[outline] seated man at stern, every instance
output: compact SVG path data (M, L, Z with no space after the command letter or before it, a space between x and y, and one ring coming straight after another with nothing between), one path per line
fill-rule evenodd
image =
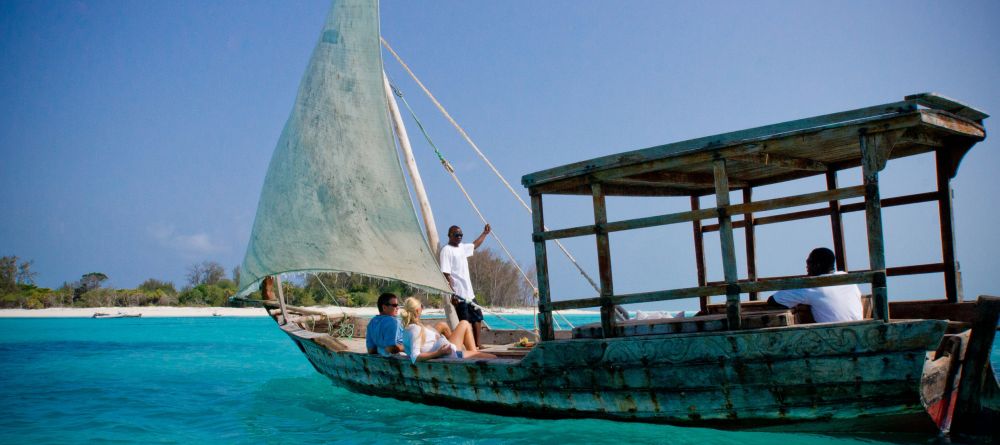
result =
M397 295L390 293L382 293L377 300L379 314L371 319L366 330L366 345L368 353L389 356L397 354L403 351L403 331L402 326L397 316L399 303Z
M860 288L853 284L812 288L785 290L777 292L770 297L768 303L777 303L783 306L791 308L800 305L807 305L811 306L812 315L816 322L829 322L863 320L863 313ZM829 248L817 248L810 253L806 261L807 271L808 276L817 276L846 273L835 271L835 255Z

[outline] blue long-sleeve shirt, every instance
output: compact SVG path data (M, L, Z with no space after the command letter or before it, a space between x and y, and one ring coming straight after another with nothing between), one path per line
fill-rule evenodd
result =
M366 346L369 350L375 348L380 355L387 356L391 355L385 349L390 346L403 344L403 330L400 321L395 317L388 315L377 315L371 319L367 327L366 334Z

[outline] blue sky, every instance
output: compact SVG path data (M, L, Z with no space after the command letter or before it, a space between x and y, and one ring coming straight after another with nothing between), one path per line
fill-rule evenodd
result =
M147 278L171 280L181 287L187 266L209 259L231 268L241 263L268 160L286 119L328 7L326 1L247 2L7 1L0 3L0 195L0 253L34 260L39 284L53 288L93 270L107 274L115 287L134 287ZM382 33L517 188L523 174L596 156L788 120L900 100L908 94L933 90L990 112L1000 112L1000 2L662 2L658 1L418 2L383 1ZM954 183L959 255L967 298L1000 291L992 253L998 246L995 172L1000 163L996 139L991 135L968 154ZM533 263L529 218L386 53L385 65L521 264ZM689 225L612 236L616 291L627 292L692 286L695 278ZM916 264L940 260L936 207L927 204L885 211L888 265ZM761 228L758 235L760 275L801 274L804 257L813 246L830 244L828 221L820 219ZM460 224L472 233L481 225L438 164L411 121L407 123L439 225ZM883 175L883 197L933 190L933 161L925 156L895 161ZM612 199L610 220L683 210L686 199ZM592 218L587 198L554 199L546 214L553 228L584 224ZM565 260L550 253L555 300L593 294ZM940 275L890 280L891 299L927 298L943 295ZM862 214L847 216L849 269L868 268ZM823 183L817 178L754 192L759 198L821 190ZM597 276L593 239L581 238L567 243L586 268ZM707 237L710 279L722 278L717 237ZM843 184L860 183L859 171L841 173ZM668 308L693 307L689 301L655 306Z

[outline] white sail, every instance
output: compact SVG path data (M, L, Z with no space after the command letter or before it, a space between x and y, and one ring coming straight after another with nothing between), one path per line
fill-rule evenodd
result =
M391 135L379 42L378 3L374 0L335 1L300 86L294 107L277 144L269 166L242 268L240 295L251 293L265 276L289 272L346 272L397 280L430 290L445 291L449 289L420 230Z

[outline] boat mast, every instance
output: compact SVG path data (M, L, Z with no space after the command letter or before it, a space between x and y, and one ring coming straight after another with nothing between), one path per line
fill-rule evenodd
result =
M439 250L439 236L437 232L432 210L427 197L417 165L414 158L408 136L397 104L387 77L383 71L383 78L388 106L393 123L393 127L409 173L420 209L427 235L427 239L431 252L436 255ZM458 321L455 311L448 298L443 298L442 303L449 325L453 328L457 327Z

